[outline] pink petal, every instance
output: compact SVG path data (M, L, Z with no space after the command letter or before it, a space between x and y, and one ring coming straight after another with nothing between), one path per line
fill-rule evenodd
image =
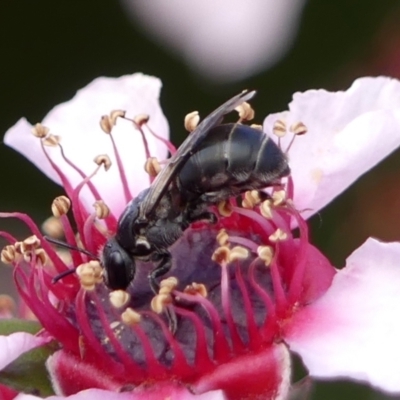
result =
M89 389L67 397L61 396L52 396L45 398L48 400L60 400L64 399L75 400L158 400L162 399L185 400L225 400L226 398L221 391L215 391L206 393L202 395L192 395L187 389L179 388L175 388L170 384L170 390L162 390L157 392L137 394L133 392L127 392L119 393L97 389ZM41 398L32 395L20 394L14 400L40 400Z
M296 138L289 152L289 158L294 184L294 199L296 207L300 210L304 210L303 214L306 218L319 210L331 201L358 178L391 153L400 145L400 81L384 77L376 78L360 78L345 92L328 92L324 90L311 90L304 93L296 93L289 106L290 112L269 115L264 122L265 132L271 133L274 122L279 118L284 118L288 127L300 121L306 125L308 130L306 134ZM293 134L288 134L282 140L284 150Z
M220 0L216 2L209 2L201 0L165 0L122 0L121 2L131 14L137 27L141 25L143 29L183 58L195 71L212 80L225 81L232 81L245 78L272 65L285 54L296 35L304 1L281 0L277 1L253 0L249 3L239 0Z
M97 78L83 89L79 90L73 99L57 106L45 117L42 124L50 128L51 133L62 136L61 143L67 157L87 174L92 173L96 166L92 160L99 154L108 154L113 164L109 171L101 171L93 180L103 199L113 211L122 210L125 205L119 173L109 138L100 128L99 123L101 116L118 109L127 110L127 117L133 117L139 114L150 114L149 127L160 136L167 138L169 130L168 124L159 104L159 98L161 83L159 79L138 73L117 78ZM135 130L132 123L119 119L113 132L129 183L132 194L136 194L149 185L149 179L143 168L146 158L140 131ZM5 135L4 142L24 155L54 181L60 184L60 180L45 157L41 149L39 140L31 134L31 126L25 119L21 119ZM59 166L75 188L82 179L62 158L58 147L46 147L52 158ZM151 155L163 160L167 154L165 146L148 133L147 137ZM94 200L88 191L83 191L84 201L90 208Z
M6 366L14 361L21 355L26 352L35 348L43 345L49 342L49 338L38 337L24 332L18 332L5 336L0 336L0 370L4 369Z
M299 311L286 326L284 336L291 349L300 355L312 376L324 378L346 377L367 382L382 389L392 392L400 392L400 372L399 368L400 352L400 243L382 243L374 239L370 239L348 258L346 267L335 275L332 285L325 294L314 303Z

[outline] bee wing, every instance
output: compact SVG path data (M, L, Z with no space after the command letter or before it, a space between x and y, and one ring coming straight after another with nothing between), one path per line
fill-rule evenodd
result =
M154 181L141 204L138 221L143 222L147 221L147 216L153 211L168 188L170 183L197 147L209 133L210 129L219 124L224 115L232 111L242 103L251 99L255 95L255 91L249 92L246 90L232 98L226 102L206 117L196 128L193 132L189 134L178 150L169 160L167 164L159 173Z

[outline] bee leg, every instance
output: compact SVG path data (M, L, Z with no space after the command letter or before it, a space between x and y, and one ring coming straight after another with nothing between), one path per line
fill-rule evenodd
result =
M170 270L171 266L171 253L167 252L168 253L156 254L153 261L161 260L157 266L148 276L150 287L156 296L159 292L160 286L158 282L157 283L157 278L165 274ZM166 307L165 312L168 322L169 329L173 335L176 333L177 327L177 316L171 307Z

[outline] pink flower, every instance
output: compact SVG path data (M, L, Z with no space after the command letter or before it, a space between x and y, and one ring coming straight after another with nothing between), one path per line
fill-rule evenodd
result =
M312 376L325 378L346 377L365 381L390 392L400 391L400 380L393 365L400 351L396 338L400 333L400 326L393 317L400 308L400 273L395 264L400 248L399 244L383 244L371 239L351 256L347 267L338 272L310 242L304 216L314 213L400 144L399 102L400 82L386 78L361 78L346 92L312 91L296 95L288 113L267 117L264 128L288 154L292 175L270 190L270 198L262 203L255 193L246 193L241 207L234 200L215 211L220 215L218 224L196 223L171 248L174 266L165 280L162 294L155 297L147 282L147 274L153 265L139 262L132 285L126 291L110 292L103 283L100 263L94 260L109 236L115 233L118 219L126 203L150 183L150 178L139 169L149 155L165 158L167 147L174 153L174 147L167 141L167 125L158 104L160 84L157 79L138 74L118 79L98 79L69 103L52 111L42 125L35 125L33 137L28 122L20 122L7 133L4 141L26 155L58 183L62 183L68 196L55 199L52 209L67 243L83 247L88 254L71 250L65 258L47 241L27 214L2 212L1 217L16 217L25 222L35 236L20 242L3 232L11 244L2 251L2 259L14 264L17 289L49 334L63 347L48 359L47 364L56 393L78 399L111 396L110 391L131 399L173 398L285 399L290 389L290 349L299 353ZM83 132L73 125L87 117L86 132L93 130L99 117L113 109L127 109L127 113L116 112L102 119L102 128L110 134L99 131L81 147L81 134L69 142L70 133ZM96 159L98 164L109 168L106 173L90 166L88 150L92 160L98 153L110 156ZM169 329L165 311L177 317L177 329L173 335ZM77 274L70 274L53 284L53 277L77 267ZM98 112L110 90L114 104ZM136 142L127 153L125 138ZM140 91L140 102L135 102L136 90ZM78 232L67 213L70 209ZM292 233L291 226L298 226L298 234ZM100 141L103 136L113 145ZM61 141L56 137L62 130Z
M192 70L207 79L219 82L230 82L244 79L270 67L282 58L289 49L295 39L305 1L280 0L279 2L260 0L252 0L251 4L238 0L228 0L209 3L201 0L191 0L190 3L183 0L171 0L167 2L160 0L147 1L143 0L120 0L135 24L135 28L142 27L144 32L185 61Z

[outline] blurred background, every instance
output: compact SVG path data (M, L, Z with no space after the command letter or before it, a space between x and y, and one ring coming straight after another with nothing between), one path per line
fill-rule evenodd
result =
M1 53L0 74L0 132L4 133L23 115L32 123L40 121L52 107L71 98L77 90L99 76L118 76L139 71L160 77L163 82L161 101L164 112L169 121L173 140L178 145L186 134L182 126L183 116L189 111L200 110L203 115L243 88L255 88L260 92L253 104L258 113L259 124L268 113L286 109L293 93L313 88L335 90L346 89L355 78L366 75L388 75L400 78L400 3L393 1L338 0L329 2L313 0L248 0L218 0L207 2L203 0L108 0L96 1L46 0L28 1L15 0L0 2ZM338 268L344 265L346 257L368 237L372 236L387 240L400 240L400 204L400 155L398 151L361 179L344 194L311 220L313 240ZM54 197L64 193L18 154L2 144L0 148L0 210L23 211L32 215L38 224L50 215L50 205ZM311 399L392 399L361 385L345 382L317 383ZM0 293L13 293L10 270L3 266L0 271ZM0 229L10 231L22 239L28 233L15 221L2 220Z

